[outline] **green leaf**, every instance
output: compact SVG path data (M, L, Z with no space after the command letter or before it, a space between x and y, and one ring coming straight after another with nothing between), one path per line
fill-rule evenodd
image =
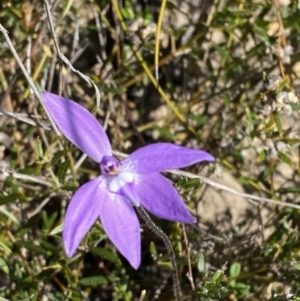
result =
M187 115L188 119L194 120L195 121L200 125L204 125L209 124L209 120L207 116L203 115L198 115L191 113Z
M282 126L281 121L277 112L273 112L272 115L277 128L280 135L282 135L283 131L283 130Z
M262 177L262 179L266 179L271 173L271 169L268 165L263 171L261 175Z
M205 281L203 284L202 288L200 288L196 290L196 294L200 297L202 297L204 301L205 300L208 298L213 299L219 299L223 293L224 293L228 290L220 284L215 282L209 281Z
M41 164L33 164L33 165L25 167L25 168L19 170L19 173L30 175L39 175L39 174L41 170Z
M58 175L59 182L63 184L65 183L65 180L66 174L68 170L70 165L70 161L68 160L67 160L64 162L59 166Z
M236 282L234 287L237 292L238 292L241 297L244 296L249 295L250 291L250 286L246 284L238 282Z
M197 265L199 272L201 273L205 271L205 257L203 253L204 252L200 252Z
M286 79L284 79L280 81L278 90L281 91L285 88L288 82L288 80Z
M179 187L189 191L190 189L194 189L195 187L199 187L199 179L192 179L184 178L180 178L177 183L177 184Z
M74 192L78 189L78 186L72 185L63 185L62 187L61 185L61 190L64 190Z
M55 222L57 218L58 212L55 212L51 214L48 214L44 211L42 214L43 221L44 225L47 230L53 227L53 225Z
M121 265L121 262L118 256L111 252L106 249L99 247L90 247L89 250L94 254L99 256L104 259L109 261L119 266Z
M249 107L245 107L245 112L247 119L250 125L251 124L253 123L253 118L251 110L250 111Z
M129 20L133 20L135 16L133 9L130 7L126 7L122 9L121 8L121 12L124 18Z
M149 249L150 247L150 252L152 256L157 256L157 250L154 242L152 241L151 240L150 245Z
M36 149L38 154L39 160L42 160L44 156L43 148L42 147L42 143L40 139L37 139L36 144Z
M299 111L300 109L300 103L290 103L292 102L288 103L291 105L293 111Z
M258 154L257 161L260 163L264 161L266 157L266 151L264 150L262 151Z
M17 242L16 243L17 246L25 248L35 253L45 254L46 252L46 250L40 246L37 245L32 242L19 241Z
M0 240L0 254L6 252L4 253L11 254L12 252L12 251L10 247L11 246L6 245L3 241Z
M53 166L57 164L56 163L60 160L60 158L66 155L67 154L67 150L62 150L57 152L56 152L53 157L50 163L52 167Z
M241 271L241 264L237 262L233 263L230 267L230 277L234 278L238 277Z
M281 160L290 166L293 167L293 163L292 161L285 153L278 151L277 154L279 159Z
M38 222L41 216L39 215L41 214L36 214L30 218L27 222L27 223L23 225L19 233L20 236L21 234L21 236L25 234L31 230L33 229L33 228Z
M154 130L155 129L159 132L161 136L168 139L169 140L175 141L176 138L174 134L173 135L167 127L164 127L154 126Z
M78 288L73 287L73 288L70 289L70 296L73 298L69 299L69 297L67 300L77 301L81 301L83 300L82 295ZM66 299L64 298L60 300Z
M300 193L300 187L296 187L297 186L293 187L288 187L280 188L275 192L284 193Z
M221 270L217 270L214 274L211 280L211 281L220 284L224 277L224 272Z
M61 223L61 224L55 227L48 235L52 235L53 236L62 232L63 228L63 223Z
M122 87L117 86L113 85L109 86L107 86L103 87L103 93L110 94L108 93L115 94L122 94L126 93L126 89L125 89ZM95 80L97 79L96 77Z
M295 269L300 270L300 263L298 262L293 262L292 264Z
M83 278L78 281L79 284L83 286L96 286L105 284L119 280L120 279L115 276L107 276L109 277L101 276L93 276L89 277Z
M16 202L16 201L18 198L19 197L15 194L10 194L12 195L2 196L0 198L0 205L3 205L11 203Z
M11 150L10 159L10 166L13 170L16 166L16 164L19 156L18 155L18 149L15 145Z
M9 274L9 266L5 260L1 257L0 258L0 269L6 273L7 274Z
M57 245L55 245L47 241L43 240L40 240L42 241L40 242L42 247L46 249L44 250L47 250L53 252L57 252L60 247Z
M269 39L269 37L268 33L266 29L267 27L262 28L254 25L253 29L256 34L260 36L265 40L268 41Z
M232 57L228 51L224 48L219 46L220 45L214 44L213 46L217 52L219 52L220 55L227 60L230 61L232 60Z

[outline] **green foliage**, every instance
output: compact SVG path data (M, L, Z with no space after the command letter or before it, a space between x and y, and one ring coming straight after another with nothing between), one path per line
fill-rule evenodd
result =
M55 93L61 88L64 95L73 99L95 114L101 124L107 123L107 132L114 150L127 153L145 144L157 142L169 142L207 150L217 158L216 164L193 166L186 171L210 177L214 181L242 192L283 202L287 207L264 203L254 204L195 179L179 176L169 176L199 222L183 227L155 218L156 223L168 234L175 251L184 300L300 300L299 210L288 207L289 203L298 204L300 200L299 128L299 36L300 30L298 1L252 1L167 1L165 9L161 9L159 1L128 0L124 1L54 1L53 14L60 47L76 69L90 77L102 93L100 108L95 107L95 94L88 83L60 63L53 51L52 37L49 33L43 1L13 1L0 2L0 22L8 31L13 44L37 86ZM142 225L142 264L140 270L134 271L111 244L99 223L92 228L73 258L65 257L62 238L63 219L70 198L78 186L99 175L99 165L88 159L78 165L82 154L74 147L68 148L50 129L42 107L38 106L1 33L0 60L2 64L0 70L1 113L7 111L15 117L0 116L0 299L13 301L28 300L139 300L142 290L146 290L145 300L174 300L171 276L172 267L163 243ZM153 78L156 53L158 57L159 84ZM163 17L162 27L158 36L157 21L159 16Z
M100 257L113 263L118 266L122 265L121 264L119 257L114 254L111 252L103 248L97 247L91 247L89 250L94 254Z
M70 162L71 161L67 160L65 161L59 165L58 174L59 182L63 184L65 183L65 180L67 172L70 166Z
M82 278L79 280L79 284L83 286L96 286L106 284L110 282L114 282L118 280L118 278L114 277L110 277L96 276L92 276L90 277Z
M211 276L213 277L205 279L203 284L200 288L196 290L196 295L202 299L204 300L215 299L219 299L225 296L227 289L222 283L225 279L224 278L224 272L220 270L218 270Z
M53 156L51 160L50 164L53 166L57 164L61 158L67 154L67 151L66 150L62 150L57 152L53 155Z

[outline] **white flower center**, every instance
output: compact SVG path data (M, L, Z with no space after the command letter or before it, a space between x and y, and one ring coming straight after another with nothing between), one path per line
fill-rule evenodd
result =
M119 173L115 175L110 177L108 186L110 191L116 193L125 185L134 181L136 175L132 173L124 171L119 171Z

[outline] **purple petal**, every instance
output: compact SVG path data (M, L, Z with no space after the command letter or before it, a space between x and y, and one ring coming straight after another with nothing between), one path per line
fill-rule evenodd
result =
M100 218L103 226L109 238L119 251L129 262L134 269L136 269L140 266L141 256L141 246L140 227L138 219L134 210L129 201L123 197L117 194L109 193L110 197L103 204L101 208Z
M102 190L99 184L104 180L101 176L85 184L78 189L72 198L70 203L67 209L66 215L64 220L63 239L67 256L72 257L79 245L81 241L86 234L95 222L99 216L102 202L105 202L100 198L103 198L102 194Z
M168 143L158 143L150 145L141 148L134 152L127 158L122 162L122 169L142 174L165 171L171 169L175 169L185 167L199 162L206 161L214 161L214 157L210 154L204 151L200 150L193 149L172 144Z
M140 175L139 180L133 184L134 193L138 197L140 202L148 211L157 216L165 219L185 223L192 223L196 222L196 220L189 211L186 206L183 200L177 191L173 186L170 181L163 176L159 174L149 174L145 175Z
M103 129L95 117L86 109L75 102L54 94L47 92L42 92L42 98L51 116L58 127L65 136L69 140L96 162L101 162L103 156L112 156L111 146L107 136Z

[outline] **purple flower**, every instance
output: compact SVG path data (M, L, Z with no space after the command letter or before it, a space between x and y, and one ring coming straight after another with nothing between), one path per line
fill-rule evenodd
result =
M120 252L130 263L135 270L139 267L141 258L140 227L137 216L132 204L139 206L140 204L153 214L161 218L184 223L194 223L196 220L187 209L182 199L169 180L158 173L166 170L185 167L203 161L214 161L214 157L205 151L187 148L168 143L157 143L140 148L121 162L112 156L112 149L106 133L93 115L77 103L54 94L43 92L42 98L54 121L65 136L82 151L99 164L102 175L81 186L73 196L66 213L63 232L63 239L67 256L70 257L74 254L82 239L99 217L107 235Z

